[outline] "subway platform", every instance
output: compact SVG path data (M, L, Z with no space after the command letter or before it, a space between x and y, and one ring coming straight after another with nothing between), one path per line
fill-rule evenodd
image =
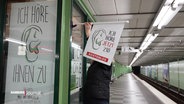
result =
M110 93L110 104L176 104L175 102L170 99L154 88L148 84L144 81L140 79L136 76L134 74L130 73L131 74L126 74L122 76L116 80L112 83L111 82L110 88L111 86Z

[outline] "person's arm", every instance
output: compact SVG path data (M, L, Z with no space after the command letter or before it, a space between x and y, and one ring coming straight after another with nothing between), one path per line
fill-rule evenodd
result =
M89 38L91 32L92 24L91 22L85 22L85 30L87 38Z
M92 23L90 22L85 22L84 26L85 26L86 37L89 38L91 31L92 27ZM90 63L92 64L94 61L95 60L91 60Z

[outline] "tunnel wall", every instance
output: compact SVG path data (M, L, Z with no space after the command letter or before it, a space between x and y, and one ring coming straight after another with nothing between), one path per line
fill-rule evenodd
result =
M140 66L133 66L132 68L132 72L137 75L141 74L140 73Z

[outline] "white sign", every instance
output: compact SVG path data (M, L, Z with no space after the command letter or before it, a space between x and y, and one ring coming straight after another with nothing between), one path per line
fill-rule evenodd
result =
M124 27L124 24L117 24L113 23L115 24L97 24L93 26L90 36L86 45L85 50L83 55L86 57L99 62L103 63L107 65L110 65L113 59L118 43L122 32Z
M53 104L54 88L54 80L55 58L55 53L56 31L56 9L57 5L56 2L45 1L43 2L34 2L16 3L12 3L11 8L10 22L9 35L8 39L5 39L9 42L8 47L7 71L6 73L5 100L5 104Z

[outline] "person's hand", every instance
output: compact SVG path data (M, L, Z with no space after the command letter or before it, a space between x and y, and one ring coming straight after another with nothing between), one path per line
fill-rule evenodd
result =
M92 24L91 22L85 22L85 30L87 38L90 36L90 35Z

